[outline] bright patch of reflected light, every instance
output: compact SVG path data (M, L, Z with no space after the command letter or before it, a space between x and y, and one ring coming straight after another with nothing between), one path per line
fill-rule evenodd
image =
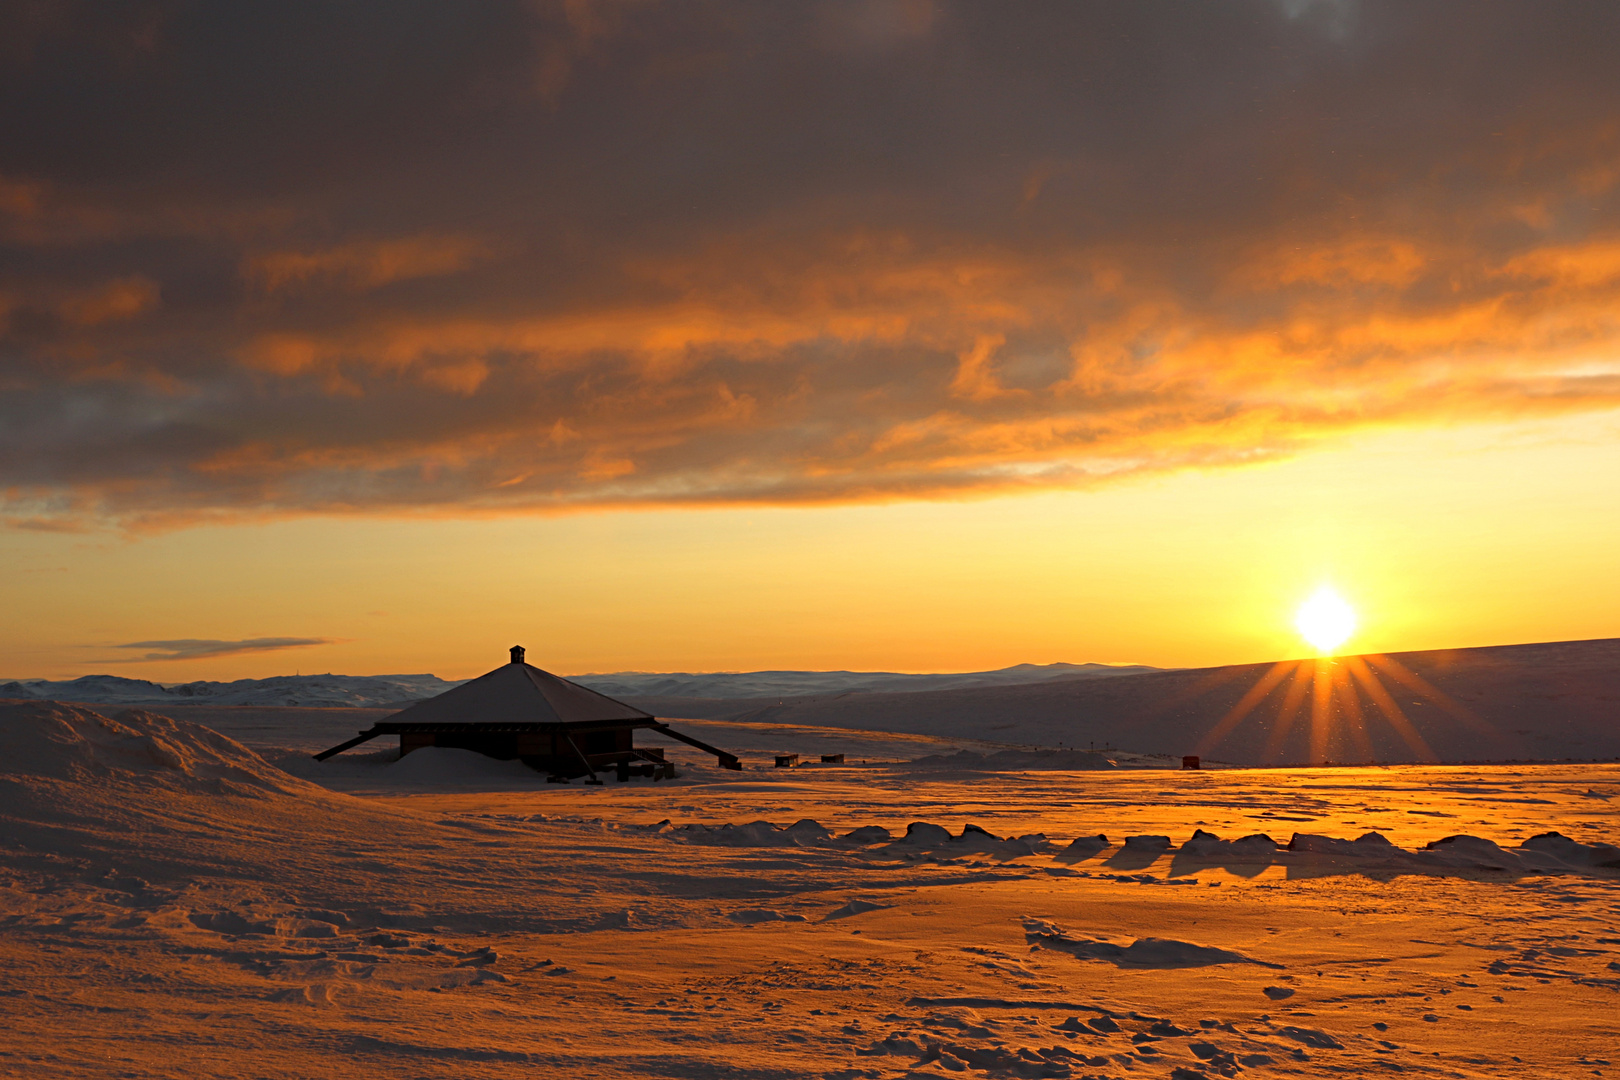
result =
M1301 635L1321 655L1331 655L1349 638L1356 628L1356 616L1350 605L1331 586L1323 585L1299 607L1295 617L1295 625Z

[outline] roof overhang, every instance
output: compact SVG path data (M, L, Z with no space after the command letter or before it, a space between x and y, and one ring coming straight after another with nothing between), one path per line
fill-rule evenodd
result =
M649 718L617 719L566 722L504 722L500 721L480 722L473 721L461 722L452 721L424 722L382 720L374 724L375 734L426 733L557 733L586 731L655 728L663 726L657 719Z

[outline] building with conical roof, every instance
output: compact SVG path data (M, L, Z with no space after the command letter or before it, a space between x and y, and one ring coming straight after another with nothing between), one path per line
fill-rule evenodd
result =
M636 774L659 779L674 774L660 747L635 747L636 730L652 730L715 755L723 768L741 769L737 757L672 729L649 713L525 663L523 646L512 647L510 662L437 696L416 703L345 742L314 756L321 761L381 735L399 734L401 756L423 747L436 746L471 750L504 760L519 759L559 782L584 775L589 783L601 783L595 773L612 768L623 781Z

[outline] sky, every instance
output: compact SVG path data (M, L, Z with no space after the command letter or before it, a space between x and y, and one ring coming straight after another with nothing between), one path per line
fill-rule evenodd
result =
M310 672L478 674L523 642L533 662L559 672L784 668L963 670L1062 660L1194 666L1306 655L1291 612L1325 582L1357 610L1356 650L1392 651L1620 635L1620 84L1615 5L1244 0L1227 3L651 2L184 4L25 0L0 12L0 678L108 672L169 681Z

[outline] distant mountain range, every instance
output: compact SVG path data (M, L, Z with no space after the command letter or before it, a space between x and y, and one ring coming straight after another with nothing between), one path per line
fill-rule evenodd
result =
M152 706L179 704L327 707L401 707L459 686L462 680L444 680L429 674L362 676L323 674L238 680L230 682L197 681L172 685L112 675L90 675L67 681L19 680L0 682L0 698L53 699L83 703ZM1047 665L1022 664L994 671L938 674L832 671L780 671L709 673L666 673L622 672L576 676L571 680L614 697L717 698L806 697L852 693L923 691L1020 685L1062 679L1087 679L1146 673L1159 670L1151 667L1056 663Z
M1183 670L1092 664L1018 665L996 671L941 674L779 671L704 674L623 672L574 676L580 682L661 717L827 730L981 740L1021 746L1108 747L1153 754L1195 754L1228 763L1266 765L1336 762L1485 761L1620 761L1620 638L1471 648ZM0 697L47 698L103 706L140 706L197 718L217 706L399 708L460 684L430 675L341 676L332 674L170 685L104 674L57 682L0 680ZM306 717L304 723L329 723L333 742L357 719L335 713Z
M184 703L226 705L329 707L402 707L414 701L437 695L459 684L427 674L365 676L326 675L288 676L220 682L200 681L171 685L111 675L91 675L68 681L27 680L0 683L0 698L45 698L82 703L154 706Z
M928 691L1019 685L1062 679L1087 679L1142 674L1164 669L1138 665L1077 664L1055 663L1046 665L1022 664L992 671L934 674L834 671L774 671L707 673L661 673L623 672L574 676L570 680L615 697L675 697L713 699L718 698L801 697L831 694Z

